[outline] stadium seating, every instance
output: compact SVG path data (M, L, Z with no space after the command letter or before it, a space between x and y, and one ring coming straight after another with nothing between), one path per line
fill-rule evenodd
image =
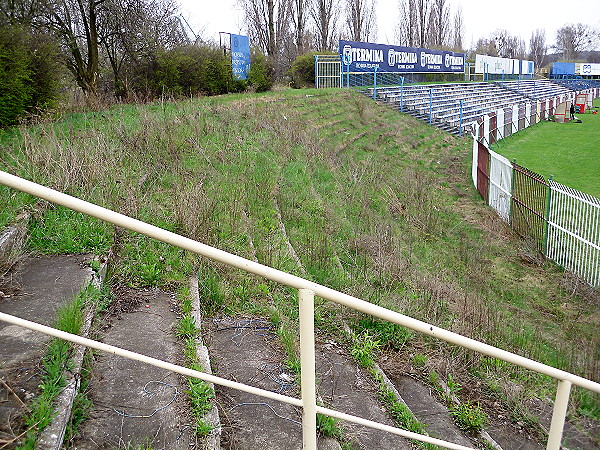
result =
M459 83L419 85L389 86L365 89L366 94L403 111L425 120L438 127L455 134L459 134L469 129L478 118L501 109L507 110L507 117L511 115L513 106L520 105L521 115L524 115L525 104L530 103L535 112L535 101L570 94L574 92L567 87L547 80L524 80L522 81L499 81L492 83L481 82L473 83Z

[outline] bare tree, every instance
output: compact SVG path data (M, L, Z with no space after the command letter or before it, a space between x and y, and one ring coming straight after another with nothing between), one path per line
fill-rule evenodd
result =
M248 33L253 43L264 53L273 59L277 56L277 52L283 48L282 44L285 38L289 33L289 25L291 9L289 0L239 0L240 5L244 11L248 28Z
M472 54L478 54L487 55L496 57L499 56L497 47L494 39L486 38L479 38L475 45Z
M562 55L564 60L573 60L577 58L579 53L592 47L596 37L593 29L586 25L579 23L574 25L572 24L563 26L563 27L557 30L555 47Z
M498 56L504 58L511 58L524 59L526 54L526 46L524 40L516 36L512 36L507 30L497 30L491 35L496 45Z
M415 45L419 47L427 47L428 27L430 18L431 10L431 5L430 0L414 0L413 5L416 10L414 14L416 21L416 40Z
M316 46L317 50L322 51L333 50L335 46L335 40L337 33L337 29L336 24L339 17L339 8L336 7L337 3L335 0L313 0L311 14L314 23Z
M536 69L542 67L545 58L547 53L546 38L544 29L538 29L533 32L530 40L530 44L529 59L535 62Z
M5 25L22 25L27 26L31 25L35 18L39 17L40 11L40 2L35 0L0 0L0 24Z
M428 47L440 48L448 43L448 34L450 27L450 16L449 7L447 4L446 0L431 0L429 21L428 38Z
M399 0L400 18L401 21L398 28L398 37L400 42L411 47L420 47L424 48L429 46L440 47L446 44L448 40L449 22L449 11L446 0Z
M454 24L452 32L453 36L452 37L452 45L455 50L462 50L463 46L464 24L463 16L462 11L462 7L459 5L455 13L454 18Z
M175 0L106 0L101 18L99 30L100 41L110 64L113 73L115 84L115 92L118 97L126 97L128 92L128 70L141 58L151 54L158 48L171 48L187 41L187 36L182 27L178 17L179 8Z
M307 49L308 40L307 31L307 25L308 17L307 12L309 9L310 0L292 0L292 15L294 26L294 39L296 56L304 53Z
M347 11L346 22L349 31L350 39L356 41L367 41L374 36L376 30L375 27L375 4L376 0L347 0Z
M396 40L402 45L414 48L417 37L417 29L415 0L399 0L398 4L399 6L399 17L400 21L396 29Z
M81 88L88 99L96 96L99 70L99 45L98 22L100 9L105 0L44 0L43 5L48 27L60 38L67 54L67 66L74 76L77 83Z

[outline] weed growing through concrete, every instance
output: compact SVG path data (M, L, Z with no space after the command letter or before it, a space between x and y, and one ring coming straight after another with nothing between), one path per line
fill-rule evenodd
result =
M380 377L375 374L374 375L379 384L379 396L397 426L412 432L420 434L426 434L426 425L417 419L407 407L397 399L395 393L388 388ZM419 441L413 441L419 448L433 449L437 449L437 446Z
M480 431L487 425L488 421L487 416L479 404L474 404L470 402L465 402L450 408L450 413L459 427L464 430L472 433Z
M181 309L184 314L177 325L176 334L184 343L184 354L188 368L199 371L204 371L197 358L197 345L196 338L200 335L200 330L196 327L193 316L191 315L192 307L189 289L186 287L180 290L179 294ZM188 376L188 388L187 392L191 408L192 414L195 420L193 429L198 436L207 436L212 430L212 426L206 421L205 416L213 408L212 401L215 395L214 390L209 384L202 380Z
M28 449L34 449L40 432L49 425L54 415L54 400L66 385L65 371L70 369L72 364L72 343L54 337L50 342L42 361L42 369L40 387L40 395L35 398L30 408L30 413L26 418L25 422L28 429L21 448ZM71 302L60 308L55 319L54 328L73 334L79 334L83 323L84 309L90 303L95 301L100 296L100 291L90 282L80 293L76 294Z
M373 367L375 363L374 362L377 356L377 351L380 349L381 345L380 341L373 338L373 337L369 332L365 332L354 340L350 349L350 353L357 361L362 366L369 369Z

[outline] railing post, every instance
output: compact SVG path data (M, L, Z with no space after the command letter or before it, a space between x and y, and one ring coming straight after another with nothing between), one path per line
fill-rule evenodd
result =
M429 122L430 126L432 123L432 117L433 109L432 111L433 105L432 107L433 99L433 88L430 88L430 105Z
M303 418L302 422L303 436L303 449L310 450L316 450L317 446L316 423L315 351L314 338L314 293L307 289L299 289L300 344L301 370L301 390L303 406Z
M572 383L565 380L559 380L553 413L546 450L560 450L564 425Z
M403 100L404 82L404 77L402 77L401 80L401 85L400 102L400 111L403 112Z
M463 132L463 104L464 100L462 98L460 101L459 126L459 133L462 138Z
M374 70L374 75L373 86L374 84L373 93L373 99L376 100L377 96L377 67L375 67Z
M550 175L548 182L547 197L545 220L544 238L543 245L543 252L544 256L548 257L548 245L550 226L550 211L552 198L552 192L551 183L553 180L553 175Z

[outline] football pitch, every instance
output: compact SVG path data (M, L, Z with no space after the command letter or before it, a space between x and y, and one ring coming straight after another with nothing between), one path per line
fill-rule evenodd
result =
M598 114L592 114L590 109L584 114L575 114L576 119L580 119L582 123L571 122L562 124L548 121L541 122L499 142L494 146L494 150L510 160L516 159L518 164L542 175L547 179L552 175L555 181L600 199L600 99L594 99L594 106L599 107Z

